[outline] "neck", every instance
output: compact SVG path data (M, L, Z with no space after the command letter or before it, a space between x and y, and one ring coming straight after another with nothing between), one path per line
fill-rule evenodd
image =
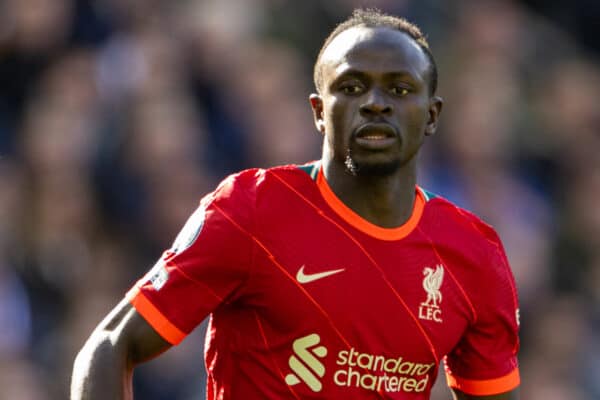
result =
M416 164L414 159L394 172L385 176L365 175L353 175L347 171L346 167L332 160L323 159L322 166L324 175L332 190L343 203L367 221L384 228L394 228L402 225L411 217L415 196L416 174Z

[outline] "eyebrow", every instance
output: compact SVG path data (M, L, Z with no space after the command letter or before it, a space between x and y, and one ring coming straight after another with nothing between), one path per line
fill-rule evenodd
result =
M366 79L370 79L370 77L363 71L352 68L348 68L346 69L342 68L338 75L331 84L332 86L339 83L341 80L349 78ZM414 76L416 75L404 70L399 71L394 71L386 72L383 74L385 78L391 79L404 78L411 78L409 79L417 84L421 77Z
M354 69L343 69L339 74L334 81L335 82L339 81L340 79L349 77L362 78L366 78L368 77L366 73L362 71ZM338 72L337 70L336 73Z

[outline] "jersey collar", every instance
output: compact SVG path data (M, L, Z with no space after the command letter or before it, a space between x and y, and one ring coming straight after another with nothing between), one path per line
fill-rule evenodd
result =
M426 201L425 196L422 191L417 185L415 189L416 194L411 215L407 221L401 226L394 228L383 228L372 223L363 218L347 206L338 198L330 187L322 171L322 168L319 168L316 182L321 194L329 206L344 220L355 228L366 234L382 240L398 240L404 238L415 229L422 215Z

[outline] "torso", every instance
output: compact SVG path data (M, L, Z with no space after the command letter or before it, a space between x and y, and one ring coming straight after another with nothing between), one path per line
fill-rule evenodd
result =
M342 215L327 203L310 173L291 168L268 170L256 192L255 226L249 232L255 243L253 265L248 278L233 302L222 306L213 313L206 357L210 373L233 391L226 398L358 398L427 399L443 356L452 350L476 316L471 293L478 288L472 272L481 268L481 236L442 199L430 199L420 188L416 194L425 203L417 221L409 220L414 226L404 230L387 230L395 239L384 238L386 229L374 233L351 222L356 216Z

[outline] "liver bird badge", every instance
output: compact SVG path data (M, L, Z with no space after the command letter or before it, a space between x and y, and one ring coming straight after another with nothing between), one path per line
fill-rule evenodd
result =
M442 300L442 294L440 288L442 284L444 273L444 269L442 265L438 264L435 270L433 268L427 267L424 268L423 273L425 277L423 281L423 287L427 294L427 300L421 304L424 306L439 308L439 304Z

